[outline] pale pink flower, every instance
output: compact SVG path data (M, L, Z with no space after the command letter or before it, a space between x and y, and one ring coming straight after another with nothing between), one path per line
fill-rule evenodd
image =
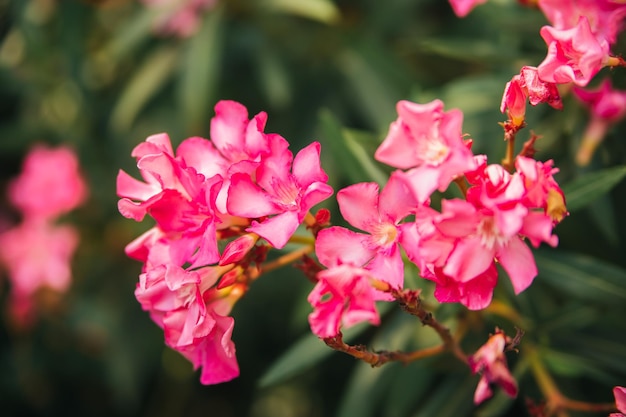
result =
M578 88L574 89L575 96L584 104L589 107L590 113L590 120L586 128L579 148L576 156L576 160L578 164L583 166L588 164L599 145L604 139L610 128L623 119L626 114L626 91L620 91L612 88L611 81L607 77L598 88L591 90L586 90Z
M141 0L146 7L153 9L158 12L157 21L155 28L158 32L164 35L174 35L182 38L191 36L196 33L200 26L202 14L207 11L215 7L217 0Z
M609 417L625 417L626 409L626 387L617 386L613 388L613 392L615 399L616 407L620 413L611 413Z
M506 84L502 100L500 109L502 113L506 113L515 126L520 126L524 123L526 102L527 99L534 106L540 103L546 103L556 109L562 109L562 102L556 84L545 82L539 79L536 67L525 66L521 69L519 74L514 76L511 81Z
M45 220L25 218L22 223L0 234L0 260L7 269L9 279L12 284L12 293L16 298L30 297L37 290L42 287L47 287L63 293L69 286L71 281L71 260L78 243L78 234L74 227L67 225L54 226Z
M420 203L426 202L434 190L444 191L455 177L475 168L473 156L463 140L461 129L463 114L458 110L443 111L443 104L439 99L426 104L418 104L403 100L397 103L398 119L391 124L388 134L375 153L375 158L379 161L400 169L410 169L403 175Z
M623 24L623 19L626 15L626 5L616 2L608 0L539 0L538 5L554 28L559 29L569 29L575 27L578 23L580 17L585 16L589 22L591 31L600 39L605 39L611 44L615 43L618 33L622 30Z
M398 175L394 172L379 196L379 186L375 183L358 183L340 190L336 196L342 216L353 226L369 234L357 233L341 227L333 227L321 230L316 239L316 253L321 263L328 267L346 263L371 270L373 275L398 289L402 289L404 277L404 267L399 247L400 231L399 224L417 205L408 189Z
M488 0L449 0L452 8L455 14L459 17L464 17L469 14L472 9L478 5L485 3Z
M568 29L558 29L545 25L540 32L548 47L548 52L546 58L537 68L540 79L545 82L560 84L571 82L579 86L586 86L599 70L606 66L610 58L608 41L604 39L597 39L591 30L588 20L585 16L581 16L576 26Z
M509 397L513 397L517 396L518 390L517 383L508 368L504 351L506 344L506 336L499 330L496 334L492 335L484 345L473 355L469 357L469 365L473 373L480 373L481 377L475 392L474 399L474 403L478 405L493 395L491 385L499 385Z
M9 201L27 217L32 218L36 217L51 220L76 208L85 201L87 194L87 188L80 172L78 158L70 148L62 147L52 148L38 144L29 152L24 161L20 175L9 183L8 192Z
M322 338L334 337L339 333L342 326L346 328L365 321L377 326L380 322L380 318L376 309L375 302L378 298L378 293L372 286L370 282L372 278L370 271L349 265L340 265L321 271L317 275L318 281L308 297L309 302L315 310L309 315L309 322L313 333Z
M228 214L253 219L252 225L245 230L258 234L276 248L282 248L303 221L305 216L312 207L332 195L333 189L326 183L328 179L320 164L320 144L315 142L302 149L294 158L289 150L287 141L278 135L273 135L270 140L271 153L263 159L255 172L255 178L247 173L236 173L232 175L227 202Z

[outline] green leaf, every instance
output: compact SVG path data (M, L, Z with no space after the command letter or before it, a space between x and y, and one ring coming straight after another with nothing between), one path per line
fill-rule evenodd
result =
M434 416L441 417L452 417L469 415L470 410L474 409L473 394L479 377L469 374L469 370L464 378L462 374L456 373L448 373L444 379L439 384L431 386L432 392L428 399L420 409L414 416L417 417L430 417Z
M535 258L539 272L539 277L549 284L570 294L586 300L596 301L605 304L626 304L626 270L592 257L581 254L562 251L550 251L544 250L535 252Z
M335 351L330 348L321 340L313 334L307 334L290 347L278 360L274 362L259 381L259 387L266 387L280 383L323 360ZM344 341L348 343L366 330L372 327L367 323L362 323L342 332ZM387 310L391 307L391 303L379 303L377 306L380 315L384 315Z
M118 132L127 130L132 124L138 114L147 103L164 85L173 72L178 62L179 50L173 47L162 47L148 56L143 64L137 71L126 86L114 108L111 118L111 125L114 130Z
M587 358L572 354L546 349L542 349L541 354L542 360L555 374L567 377L579 377L584 376L593 377L599 381L603 381L610 377L607 373L602 371L597 367L590 363Z
M118 61L131 53L150 37L152 30L160 12L152 8L142 8L138 13L122 25L120 30L116 31L114 36L110 42L105 46L104 51L105 56L114 61Z
M562 187L564 193L566 197L567 208L571 213L586 206L591 202L609 191L623 179L626 174L626 166L619 166L589 173L579 177Z
M340 162L339 168L344 175L354 182L369 181L376 181L381 187L387 182L388 176L376 164L369 153L364 146L365 142L369 136L365 137L357 132L343 129L339 122L331 112L327 110L323 110L320 114L321 125L327 140L325 141L330 147L333 155L340 156L337 160Z
M340 18L340 14L339 10L333 3L328 0L266 0L261 4L268 10L272 10L296 15L328 24L337 23Z
M179 90L187 134L199 134L207 124L210 104L215 100L217 86L219 79L219 73L222 61L222 16L221 9L216 9L207 15L198 33L189 40L183 59L183 63Z

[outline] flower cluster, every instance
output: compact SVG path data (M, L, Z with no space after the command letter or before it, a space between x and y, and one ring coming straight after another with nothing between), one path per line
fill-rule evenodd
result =
M262 238L275 248L283 248L301 223L313 219L308 210L331 195L333 191L320 164L320 144L312 143L294 156L288 149L288 143L281 135L264 133L267 115L261 112L249 120L246 107L232 101L221 101L215 107L215 116L211 121L211 139L193 137L183 140L174 153L169 137L165 134L152 135L132 151L144 181L139 181L120 170L117 180L118 208L125 217L140 221L147 215L155 219L155 226L127 246L126 251L128 255L143 262L143 270L135 294L143 308L164 331L166 344L188 358L196 368L202 367L201 382L205 384L224 382L236 377L239 372L231 337L234 321L229 315L235 302L245 293L249 283L260 274L259 265L265 260L266 246L258 242ZM220 244L226 246L222 252L218 249Z
M397 105L398 119L391 124L388 134L374 155L376 159L399 169L393 173L379 195L379 185L372 183L359 183L340 190L337 195L340 211L349 224L366 233L352 231L343 227L330 227L319 232L316 244L316 253L321 263L329 269L319 272L316 287L308 298L315 309L309 318L313 330L321 339L338 335L342 321L345 327L360 321L379 322L373 301L389 299L389 295L375 289L381 281L396 290L403 289L404 271L401 250L419 267L421 276L436 283L435 296L439 302L458 302L471 309L483 309L490 304L498 275L496 265L500 264L509 275L516 293L526 290L538 272L530 249L525 241L536 247L543 242L555 247L559 239L552 233L554 227L566 214L563 193L553 177L557 171L552 161L540 162L522 155L516 158L514 172L509 172L500 164L488 164L484 155L473 155L462 133L462 113L457 110L444 111L444 104L438 99L424 105L401 100ZM430 206L430 197L435 190L445 191L453 181L465 191L465 199L443 199L440 212Z
M25 325L33 319L33 296L39 288L46 287L61 292L68 288L71 278L70 261L78 243L78 234L73 226L66 224L60 225L56 224L57 219L82 204L86 198L87 192L86 185L79 171L78 159L72 150L64 147L50 148L40 145L33 148L24 160L21 174L10 183L8 189L8 199L19 211L22 217L21 223L0 233L0 262L6 267L11 285L10 309L14 319Z
M148 8L154 10L157 14L155 30L164 35L172 35L184 38L191 36L200 28L202 13L215 7L218 0L140 0Z

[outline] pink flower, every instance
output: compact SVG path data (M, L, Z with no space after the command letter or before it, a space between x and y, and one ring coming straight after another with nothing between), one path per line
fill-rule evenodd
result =
M473 156L463 140L461 130L463 114L458 110L443 111L443 104L439 99L426 104L419 104L406 101L397 102L398 119L391 124L389 133L375 153L375 158L379 161L400 169L411 169L404 174L408 184L412 189L419 203L425 202L435 190L444 191L455 177L475 168Z
M494 384L498 385L503 389L505 393L511 397L516 397L518 390L517 383L511 374L507 366L504 350L506 345L506 336L499 331L488 339L488 340L474 355L469 358L469 365L473 373L481 373L481 377L475 392L474 401L476 405L491 397L493 393L491 387Z
M550 160L544 163L527 157L518 156L515 161L516 169L520 176L524 185L524 190L522 204L531 209L540 208L557 224L568 214L565 204L565 197L563 192L553 176L560 171L554 167L554 162Z
M434 295L437 300L442 303L459 302L471 310L480 310L488 307L492 300L494 289L497 283L498 273L494 261L489 268L484 272L465 282L461 282L446 275L441 267L435 267L432 271L424 266L420 271L421 276L432 281L436 284Z
M545 82L560 84L572 82L577 85L582 86L587 85L600 69L607 65L609 58L609 43L604 39L597 39L591 30L588 20L585 16L581 16L576 26L568 29L558 29L545 25L540 32L548 47L548 53L545 59L537 68L540 79Z
M623 19L626 14L626 6L610 0L539 0L538 4L541 9L554 28L559 29L569 29L576 26L581 16L585 16L588 20L592 31L598 39L605 39L611 44L615 43L618 34L621 30L623 25Z
M78 232L70 225L54 226L47 222L36 219L25 218L24 222L19 225L0 234L0 261L6 266L12 286L13 297L24 298L32 296L36 290L42 287L48 287L58 291L65 291L71 283L71 260L78 243Z
M343 216L351 225L369 233L367 234L357 233L341 227L333 227L321 230L316 239L316 253L321 263L329 267L345 263L370 270L373 275L398 289L402 289L404 278L404 267L398 243L400 235L399 223L417 206L410 191L395 172L380 194L378 185L374 183L358 183L340 190L337 195L340 210Z
M343 326L348 328L360 322L367 321L374 325L378 325L381 321L375 306L375 301L378 296L377 292L370 283L372 277L369 271L349 265L340 265L317 273L318 281L308 298L309 303L313 306L314 310L309 316L309 323L314 334L321 338L335 337Z
M616 407L620 413L614 413L610 414L610 417L625 417L626 409L626 387L617 386L613 388L613 392L615 399Z
M21 174L9 184L8 197L12 204L23 212L24 216L31 218L53 219L74 209L85 201L87 194L86 185L80 173L78 160L74 152L70 149L65 147L51 148L40 145L34 147L29 153L24 160Z
M536 67L523 66L519 74L514 76L511 81L507 83L502 100L500 109L503 114L506 111L509 118L515 126L520 126L524 123L526 102L527 98L533 107L540 103L547 103L555 109L562 109L562 102L558 91L555 84L542 81L539 79Z
M485 3L488 0L450 0L450 4L452 7L455 14L459 17L464 17L469 14L472 9L478 5Z
M212 9L218 1L216 0L141 0L147 7L158 11L156 30L164 35L175 35L181 37L189 37L196 33L201 23L201 14L205 11Z
M211 144L206 140L190 139L182 143L175 158L169 138L166 134L152 135L132 151L138 161L137 165L146 182L137 181L123 171L119 172L117 180L117 193L122 199L117 203L120 214L140 222L147 213L155 219L160 230L164 232L164 237L173 240L172 247L179 254L178 265L191 261L194 267L214 263L219 260L216 231L219 220L215 212L215 202L222 183L222 178L218 175L208 178L197 172L195 168L188 166L185 157L191 153L195 159L200 155L210 155Z
M610 79L606 78L597 89L590 90L586 90L578 88L574 89L575 96L590 109L591 118L584 132L582 141L575 159L579 165L586 165L590 162L593 155L611 127L618 122L623 119L626 114L626 91L613 90Z
M235 173L231 178L231 184L228 192L227 209L231 215L255 219L247 231L255 233L267 240L274 248L282 248L304 219L310 208L332 195L333 189L325 182L329 179L320 164L320 144L315 142L302 149L294 158L289 150L287 141L275 134L270 142L271 154L262 160L255 173L256 181L250 173Z

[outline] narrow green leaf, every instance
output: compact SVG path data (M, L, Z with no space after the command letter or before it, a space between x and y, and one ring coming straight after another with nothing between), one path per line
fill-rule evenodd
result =
M594 200L611 190L616 185L626 176L626 166L619 166L589 173L581 176L562 187L566 198L566 203L569 211L573 212L584 207Z
M340 18L340 14L339 10L333 3L328 0L265 0L262 5L267 9L296 15L328 24L337 23Z
M141 10L124 24L119 31L116 31L114 36L104 49L104 54L109 58L116 62L131 53L150 37L155 22L158 17L159 11L152 8L141 8Z
M610 377L607 373L602 371L597 367L590 363L586 356L582 357L577 355L546 349L542 349L541 356L545 364L551 369L553 373L567 377L579 377L583 376L592 377L599 381L603 381Z
M288 349L278 360L274 362L259 381L259 387L266 387L280 383L310 367L320 362L335 351L330 348L321 340L313 334L308 334L304 336ZM343 339L348 343L372 326L366 323L362 323L346 330L343 333ZM387 310L391 307L391 303L381 303L377 305L380 315L384 315Z
M171 47L162 47L151 54L137 71L126 86L114 108L111 118L111 124L113 129L118 132L127 130L131 125L140 111L147 103L166 82L173 72L178 62L178 57L179 53L178 49Z
M221 9L217 9L207 14L198 33L189 40L184 56L179 87L179 91L185 122L185 127L188 134L198 134L208 124L210 105L215 99L222 59L222 14Z
M474 408L473 395L478 380L477 376L471 375L468 371L464 378L462 374L454 373L450 373L438 384L431 387L433 391L425 403L414 416L417 417L430 417L434 416L441 417L452 417L469 415L469 411Z
M561 251L536 251L535 256L540 278L551 285L572 295L588 300L596 301L605 304L626 304L626 271L608 263L586 255Z
M323 110L320 114L320 120L323 133L326 137L325 143L329 145L332 153L340 163L338 167L342 174L353 182L369 181L373 180L382 186L387 182L387 176L374 162L371 155L365 149L362 144L363 140L356 132L347 130L342 127L339 122L331 112L327 110Z

